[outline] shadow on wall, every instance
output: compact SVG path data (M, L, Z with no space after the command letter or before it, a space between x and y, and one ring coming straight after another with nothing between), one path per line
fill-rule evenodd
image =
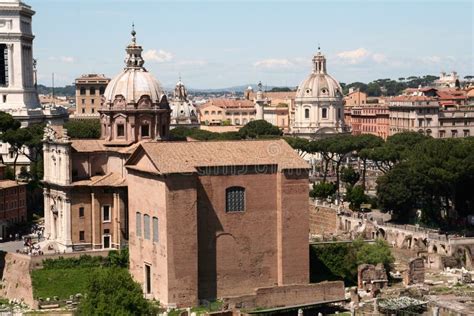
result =
M213 301L217 299L217 248L218 232L223 232L223 228L216 214L216 212L200 180L197 181L198 213L197 217L198 229L198 298ZM228 234L220 234L226 239L233 237Z

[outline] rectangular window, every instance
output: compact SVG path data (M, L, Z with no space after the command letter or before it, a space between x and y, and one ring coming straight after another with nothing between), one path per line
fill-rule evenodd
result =
M103 238L103 248L106 249L110 248L111 246L111 236L109 235L104 235Z
M137 212L136 215L136 236L138 237L142 237L142 225L141 223L142 217L140 212Z
M84 105L85 103L85 99L81 99L81 104Z
M322 111L322 118L327 118L327 108L323 108Z
M151 292L151 266L147 264L145 264L145 292L146 294L150 294Z
M80 231L79 234L79 240L81 241L85 241L85 233L84 231Z
M91 104L94 104L95 103L95 99L91 99Z
M93 108L91 108L91 113L95 113L95 109Z
M125 129L124 124L118 124L117 127L117 135L118 137L122 137L125 136Z
M95 95L96 94L96 90L95 87L91 87L90 90L90 95Z
M159 238L159 230L158 223L159 225L158 219L157 217L153 217L153 242L158 242Z
M4 87L8 86L8 48L6 44L0 44L0 86L4 86Z
M111 220L110 207L109 205L106 205L102 206L102 216L103 222L110 222Z
M80 207L79 210L79 217L82 218L84 217L84 207Z
M226 189L226 212L241 212L245 211L245 189L242 187L231 187Z
M141 136L144 137L149 137L150 135L149 130L150 132L150 128L149 124L142 124L141 127Z
M148 214L144 214L143 218L144 232L144 239L150 239L150 216Z
M85 108L82 108L81 111L84 115L85 112Z

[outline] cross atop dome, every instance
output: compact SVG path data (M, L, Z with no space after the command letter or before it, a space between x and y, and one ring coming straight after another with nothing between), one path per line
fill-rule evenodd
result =
M132 29L131 33L132 37L132 42L128 45L126 49L127 55L126 60L125 58L126 69L135 68L140 68L144 69L143 66L145 61L144 60L141 55L141 54L143 50L141 46L136 44L136 32L134 27L134 23L132 23Z

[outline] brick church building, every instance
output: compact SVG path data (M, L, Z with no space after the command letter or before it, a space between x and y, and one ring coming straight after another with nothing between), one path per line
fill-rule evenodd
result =
M132 30L132 42L127 45L126 68L107 85L99 112L102 134L99 140L71 140L63 128L51 126L46 128L44 140L44 188L46 236L44 247L65 251L120 248L128 245L130 253L130 271L134 279L142 285L145 297L158 299L162 306L195 306L202 300L229 299L228 303L248 307L304 304L325 301L331 298L344 298L343 283L309 284L308 211L308 166L284 140L185 142L167 141L170 123L170 109L167 98L157 80L143 67L142 48L137 43Z

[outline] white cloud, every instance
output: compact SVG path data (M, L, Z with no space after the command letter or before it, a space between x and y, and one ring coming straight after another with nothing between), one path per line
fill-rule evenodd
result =
M426 57L422 57L421 60L423 63L430 64L437 64L441 63L442 59L441 57L437 56L424 56Z
M386 61L387 61L387 57L383 54L377 53L373 53L375 54L371 54L373 55L371 56L373 60L377 63L382 63Z
M366 58L370 56L370 52L364 48L360 48L350 51L344 51L337 54L337 57L343 61L348 63L351 64L358 64L365 60Z
M70 56L60 56L58 57L52 56L48 59L52 61L57 61L65 63L73 63L77 60L74 57Z
M255 62L253 65L258 68L265 68L269 69L280 68L286 68L292 66L293 64L290 60L286 59L279 59L269 58L271 59L266 59Z
M160 50L151 49L146 51L143 55L145 61L151 61L160 63L165 62L171 61L173 58L173 54L169 52L160 49Z

